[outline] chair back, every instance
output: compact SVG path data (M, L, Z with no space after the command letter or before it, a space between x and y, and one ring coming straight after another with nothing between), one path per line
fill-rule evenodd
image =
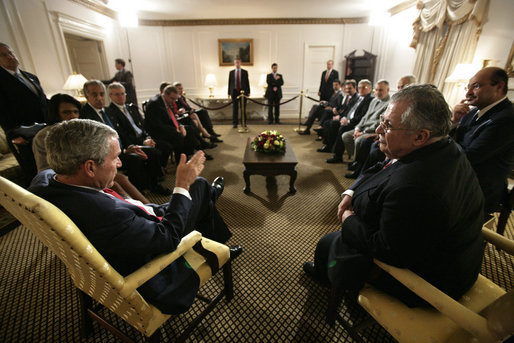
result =
M142 102L142 107L143 113L146 117L146 111L148 103L148 100Z
M52 251L66 266L76 287L123 318L141 332L145 332L154 308L143 299L136 290L126 296L122 296L122 289L125 284L124 278L112 268L71 220L62 211L52 204L4 178L0 176L0 204L38 237L40 241Z

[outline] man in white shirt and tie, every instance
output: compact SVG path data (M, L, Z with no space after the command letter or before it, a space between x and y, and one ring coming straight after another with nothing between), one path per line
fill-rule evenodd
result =
M338 71L333 69L333 60L327 60L327 69L324 71L322 73L320 85L318 93L318 96L320 96L320 101L324 100L327 101L329 100L333 92L332 84L334 81L339 79Z
M250 87L248 75L247 71L241 68L241 60L238 56L234 60L235 69L229 72L229 76L228 85L228 95L233 101L233 127L237 129L238 121L238 109L240 105L240 101L236 98L241 94L241 91L244 91L244 93L248 98L250 95ZM246 97L244 100L245 113L246 111ZM246 116L246 112L244 115Z

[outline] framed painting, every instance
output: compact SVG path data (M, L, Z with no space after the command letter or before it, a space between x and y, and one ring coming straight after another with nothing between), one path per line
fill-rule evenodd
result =
M253 39L218 39L219 55L219 66L232 66L234 63L234 58L238 57L241 59L242 65L253 66Z

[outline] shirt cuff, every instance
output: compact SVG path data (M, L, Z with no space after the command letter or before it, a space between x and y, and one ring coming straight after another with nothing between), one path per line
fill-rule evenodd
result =
M180 194L186 197L190 200L192 200L191 196L190 195L189 191L181 187L174 187L173 192L173 194Z
M350 189L347 190L341 194L341 198L342 198L346 195L350 196L348 197L353 197L354 193L354 191Z

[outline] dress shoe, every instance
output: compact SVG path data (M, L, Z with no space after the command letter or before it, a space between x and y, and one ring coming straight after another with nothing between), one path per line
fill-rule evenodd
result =
M213 157L211 155L204 153L204 158L205 156L206 160L213 160Z
M320 136L319 136L314 140L317 141L321 141L324 139Z
M238 127L237 124L233 124L233 128L237 128Z
M324 128L317 128L313 129L315 132L319 133L324 131Z
M212 184L212 186L216 191L216 199L220 197L223 192L224 188L224 178L221 176L219 176L215 178Z
M357 169L358 165L359 164L355 161L351 163L350 163L348 167L348 170L353 171L355 171Z
M217 137L213 135L211 135L210 138L210 142L213 143L221 143L224 141L222 140Z
M307 129L303 131L298 131L298 134L303 135L310 135L310 131L311 130Z
M155 184L151 189L151 192L154 193L161 195L170 195L171 193L171 191L167 188L166 188L159 184Z
M230 253L230 260L234 260L236 258L241 254L243 250L241 246L237 245L233 246L231 246L229 247Z
M275 121L275 124L280 125L281 124L280 121Z
M333 156L333 157L330 158L326 160L326 163L332 164L341 163L343 162L342 158Z
M205 141L200 145L201 147L201 149L212 149L218 146L217 145L217 144L206 142Z
M212 136L219 137L222 135L214 132L210 135Z
M308 277L316 281L318 281L317 279L314 262L305 262L303 265L303 270Z
M273 124L273 121L268 121L269 126L270 125Z
M327 145L323 145L323 147L316 150L319 152L331 152L329 147Z
M349 173L348 173L344 175L346 178L355 179L358 177L359 173L358 173L354 171L355 172Z

